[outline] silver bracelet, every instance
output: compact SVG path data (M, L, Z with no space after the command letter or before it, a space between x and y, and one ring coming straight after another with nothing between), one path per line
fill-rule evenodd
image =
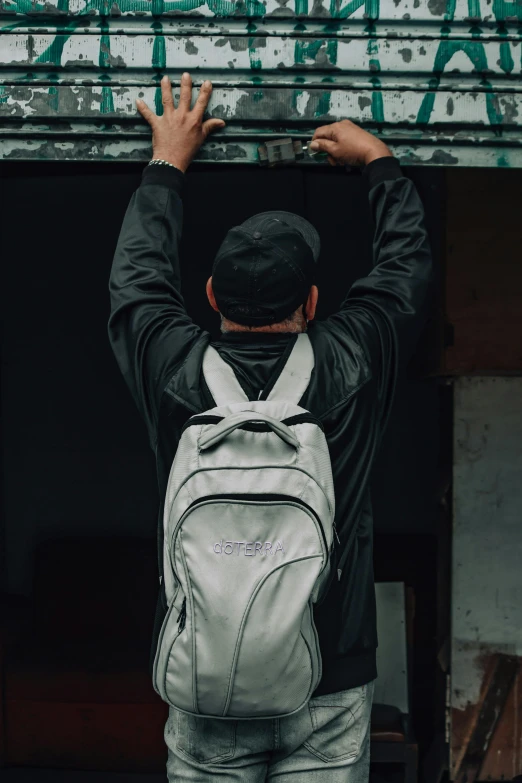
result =
M162 159L151 159L148 165L156 164L161 165L165 165L173 167L173 168L177 168L174 164Z

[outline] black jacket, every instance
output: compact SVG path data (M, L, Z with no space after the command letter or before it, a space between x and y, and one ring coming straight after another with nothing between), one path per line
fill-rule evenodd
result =
M316 695L353 688L376 678L376 618L372 560L372 514L369 492L370 474L392 402L399 365L410 358L425 319L432 275L432 264L421 203L413 183L403 176L395 158L382 158L369 164L364 172L375 229L373 247L375 266L371 274L353 284L339 312L324 321L308 324L316 362L310 385L300 404L322 420L331 456L336 498L336 523L339 536L342 573L340 581L333 582L325 601L314 610L323 659L323 676ZM109 337L120 368L148 428L150 443L156 455L160 502L158 533L160 574L162 567L162 511L168 477L183 425L189 417L214 406L201 374L202 355L210 337L188 317L180 290L178 247L182 224L182 173L170 167L149 167L144 170L140 186L132 196L120 234L110 278L111 309ZM284 361L296 338L292 334L228 333L212 344L233 368L250 399L256 399ZM166 609L161 579L152 654Z

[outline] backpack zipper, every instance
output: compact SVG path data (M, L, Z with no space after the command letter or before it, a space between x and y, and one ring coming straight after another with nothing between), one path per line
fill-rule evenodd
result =
M186 622L186 597L184 597L183 600L180 612L177 619L178 627L178 635L184 630Z
M172 535L171 542L175 539L178 529L184 519L195 506L211 501L220 501L229 500L237 502L245 501L250 502L254 501L261 502L272 502L285 501L304 508L315 520L320 531L326 555L329 557L330 553L323 525L319 516L313 508L303 501L295 497L287 495L274 493L242 494L220 494L205 496L193 501L184 512L176 525Z

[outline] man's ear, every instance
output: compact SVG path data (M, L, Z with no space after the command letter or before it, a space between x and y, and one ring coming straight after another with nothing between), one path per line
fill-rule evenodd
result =
M305 308L305 316L307 321L312 321L315 317L316 310L318 298L318 288L314 284L311 288Z
M217 312L220 312L216 302L213 290L212 283L212 277L210 277L207 282L206 287L206 291L209 302L212 308Z

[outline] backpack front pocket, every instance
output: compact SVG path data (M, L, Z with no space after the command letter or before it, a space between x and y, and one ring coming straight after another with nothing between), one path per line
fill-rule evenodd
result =
M203 715L230 718L267 717L288 714L298 709L308 700L320 677L320 658L312 617L310 595L327 558L319 521L312 510L297 499L280 496L251 500L231 496L204 499L192 505L178 522L173 533L172 548L173 566L186 598L186 624L181 634L166 634L172 642L164 657L165 700L182 710Z

